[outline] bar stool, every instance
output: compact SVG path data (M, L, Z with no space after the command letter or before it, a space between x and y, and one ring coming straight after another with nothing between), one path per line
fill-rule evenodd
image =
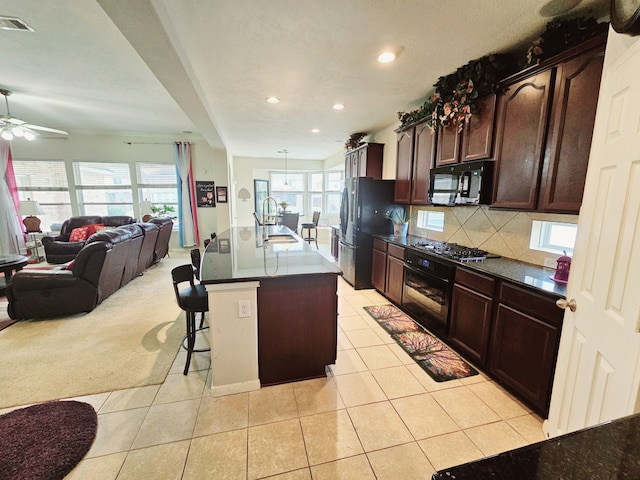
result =
M301 233L303 240L308 242L310 244L314 240L317 248L318 248L317 237L318 232L317 227L320 215L320 211L314 211L313 214L311 223L307 222L301 224ZM311 236L312 229L314 232L314 237ZM307 234L305 237L304 232L306 228Z
M202 349L195 349L196 333L208 327L204 327L203 323L205 312L208 312L208 296L205 286L194 282L194 267L190 264L186 264L174 268L171 272L176 299L179 306L186 314L186 327L187 333L183 339L182 346L187 352L187 358L183 374L187 375L189 369L192 353L210 351L210 348ZM195 321L197 313L202 313L201 327L196 329ZM190 285L180 290L180 284L187 282Z

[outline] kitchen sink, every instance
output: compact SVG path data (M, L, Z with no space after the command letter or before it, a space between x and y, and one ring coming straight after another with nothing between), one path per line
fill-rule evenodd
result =
M292 234L283 233L281 234L270 234L264 241L272 244L291 243L297 243L298 239Z

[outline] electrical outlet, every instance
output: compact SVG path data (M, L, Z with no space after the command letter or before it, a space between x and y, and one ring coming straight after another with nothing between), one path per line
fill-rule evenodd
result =
M544 266L546 267L555 269L557 266L557 262L555 258L545 257L544 260Z
M244 301L239 301L239 317L241 318L250 317L251 315L250 301L246 300Z

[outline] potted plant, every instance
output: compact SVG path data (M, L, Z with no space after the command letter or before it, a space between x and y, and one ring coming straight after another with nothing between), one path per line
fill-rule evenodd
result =
M398 237L402 237L407 235L408 231L408 225L411 220L417 217L417 213L412 214L408 215L405 209L397 209L390 211L386 212L385 217L392 221L394 225L394 236Z
M170 218L174 218L176 217L174 213L175 211L175 207L165 204L161 206L157 205L151 205L151 209L155 217L160 217L165 216Z

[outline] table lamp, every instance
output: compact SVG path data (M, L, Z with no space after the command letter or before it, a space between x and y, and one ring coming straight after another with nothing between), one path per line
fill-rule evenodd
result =
M38 201L32 201L29 197L27 201L21 201L19 205L18 215L24 216L23 222L26 229L26 233L37 233L41 232L40 228L41 220L34 215L40 215L45 213L40 206Z

